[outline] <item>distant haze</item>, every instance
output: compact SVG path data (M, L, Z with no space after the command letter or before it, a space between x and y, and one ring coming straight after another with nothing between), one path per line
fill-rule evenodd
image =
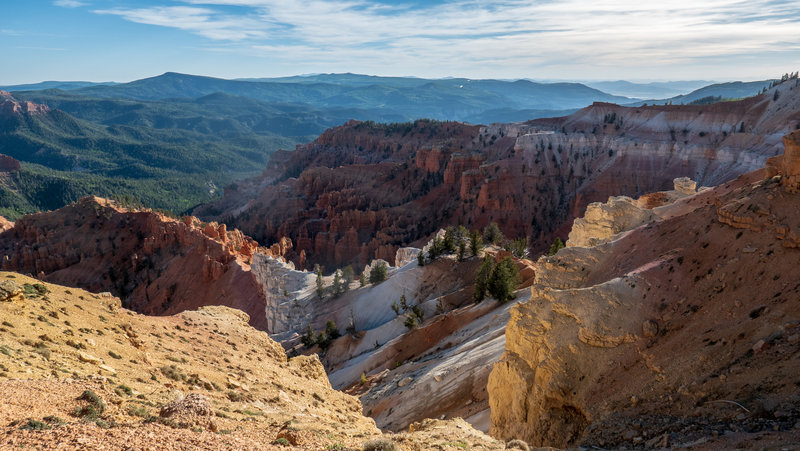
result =
M31 0L23 2L4 2L0 38L4 56L0 85L58 80L128 81L170 71L230 78L283 76L301 73L359 73L437 78L451 76L475 78L601 80L751 80L773 78L800 67L800 10L794 2L779 0L728 0L652 2L617 0L611 2L504 0L480 3L473 0L397 1L327 0Z

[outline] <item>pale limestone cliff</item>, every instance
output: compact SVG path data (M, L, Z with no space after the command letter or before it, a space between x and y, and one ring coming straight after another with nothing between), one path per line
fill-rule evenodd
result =
M576 219L566 245L570 247L575 246L587 247L596 245L609 240L614 235L652 220L654 216L650 210L639 207L633 199L625 196L611 197L607 203L594 202L588 205L584 217Z
M663 214L657 207L663 207L688 196L696 194L696 182L686 177L681 177L673 180L674 189L645 195L635 200L626 196L610 197L607 203L594 202L588 205L584 217L575 219L566 246L591 247L617 238L619 234L655 220Z

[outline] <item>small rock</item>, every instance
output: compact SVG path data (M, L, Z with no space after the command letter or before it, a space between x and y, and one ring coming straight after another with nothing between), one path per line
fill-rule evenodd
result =
M657 321L652 320L647 320L642 323L642 330L643 336L647 338L651 338L655 337L658 333L659 329Z
M398 382L398 387L403 387L413 381L413 378L411 377L407 377Z
M102 363L101 359L87 353L81 352L80 352L78 357L80 361L93 364L98 365Z
M21 298L23 294L23 289L16 283L9 280L5 280L0 283L0 301L12 301L18 298Z
M101 370L107 373L112 375L116 374L116 370L114 368L104 364L99 365L99 367Z
M212 421L209 422L208 426L208 430L215 433L218 432L218 427L216 422L212 420Z
M301 444L302 440L298 434L294 431L286 429L284 429L277 434L276 439L280 439L282 438L288 441L292 446L296 446Z
M746 247L742 249L743 254L744 253L754 253L759 249L752 247Z
M213 414L213 410L208 402L207 398L200 394L192 393L181 399L175 401L163 407L159 414L162 417L171 417L175 415L184 415L209 416Z
M752 350L756 353L758 353L762 351L767 347L767 344L763 339L758 341L753 345Z

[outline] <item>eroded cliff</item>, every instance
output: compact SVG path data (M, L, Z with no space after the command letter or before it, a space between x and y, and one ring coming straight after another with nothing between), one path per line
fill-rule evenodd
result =
M567 117L482 127L421 121L411 124L381 125L353 122L327 131L314 142L274 156L263 176L228 187L222 200L195 210L198 216L227 223L268 244L287 236L297 245L292 260L302 268L318 263L334 268L350 263L362 265L377 257L390 261L398 248L410 245L419 247L438 227L459 224L478 229L495 220L507 236L530 236L535 250L545 250L556 236L566 237L574 218L582 215L589 202L604 201L611 195L636 196L672 188L673 179L687 176L701 185L712 186L763 166L766 159L781 152L780 137L800 123L800 90L793 79L760 96L739 101L704 105L667 105L630 108L598 103Z
M669 447L690 443L727 447L739 440L752 440L754 435L784 434L784 440L797 440L791 431L800 416L796 387L800 364L796 345L800 331L800 270L796 264L800 198L793 190L797 169L792 163L798 140L797 132L786 138L787 156L772 160L768 171L759 170L709 190L648 209L646 221L604 221L618 228L612 236L607 228L583 229L582 244L598 244L593 247L571 246L538 261L530 299L513 308L506 333L506 352L489 377L489 399L492 410L491 433L498 438L520 438L536 445L622 447L638 446ZM626 212L632 205L613 199L602 210Z
M225 224L202 223L195 218L173 219L149 210L129 210L114 202L96 197L88 197L57 211L25 216L0 235L0 250L3 256L2 269L32 274L44 280L87 289L96 292L109 291L121 297L126 307L141 313L156 315L167 315L208 305L223 305L239 309L247 313L253 326L263 330L268 328L262 285L250 271L250 263L258 243L236 230L228 230ZM288 243L260 250L265 253L286 251Z

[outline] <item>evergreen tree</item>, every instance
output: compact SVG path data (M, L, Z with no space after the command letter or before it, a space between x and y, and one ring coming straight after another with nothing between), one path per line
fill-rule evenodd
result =
M491 295L500 302L505 302L514 298L514 294L518 281L518 269L510 257L504 257L496 266L493 270L488 285L488 290Z
M424 252L420 251L417 257L418 261L418 266L423 267L425 264L425 257Z
M431 261L434 261L442 252L443 247L441 239L435 236L432 242L428 252L428 256Z
M475 290L473 296L473 298L476 303L482 301L486 296L490 279L495 266L493 258L489 256L486 256L483 261L476 277L475 284Z
M403 294L400 299L400 308L403 312L407 311L408 308L407 301L405 294Z
M506 242L505 249L511 253L514 257L519 258L524 258L528 257L529 251L528 252L529 245L529 241L527 237L525 238L519 238Z
M305 333L301 337L301 343L306 346L309 347L313 346L315 343L314 335L314 331L310 323L306 329Z
M337 269L334 274L332 286L333 298L337 298L344 293L344 286L341 275L339 270Z
M386 262L382 262L373 266L370 271L369 279L370 283L374 285L383 282L386 278L388 268Z
M496 245L500 245L504 241L504 237L496 222L491 222L488 226L484 228L483 236L486 242Z
M466 245L465 241L460 241L458 245L458 249L457 254L458 261L463 261L465 256L466 249Z
M354 279L354 271L352 267L348 264L342 271L343 292L349 291L350 287L350 283L352 283Z
M323 298L324 294L324 288L322 276L322 271L321 267L317 264L314 268L316 275L316 292L319 298Z
M320 331L317 335L316 340L316 344L320 346L323 350L327 349L330 343L330 341L324 332Z
M478 256L479 252L483 246L482 238L478 230L472 230L470 233L470 252L472 256Z
M558 237L556 237L553 243L550 248L549 253L549 255L553 255L557 253L560 249L564 248L565 246L562 240Z
M411 310L412 310L413 315L417 317L419 321L420 322L424 321L423 320L424 313L419 305L414 305Z
M328 320L326 323L326 328L325 333L329 340L335 339L341 336L341 335L334 321Z
M410 330L415 328L418 326L418 322L416 316L412 314L408 314L404 322L404 325Z
M448 254L456 251L456 242L455 229L452 227L448 227L445 231L444 237L441 243L441 254Z
M360 286L362 287L366 286L367 278L366 280L366 275L363 271L360 275L359 280Z

